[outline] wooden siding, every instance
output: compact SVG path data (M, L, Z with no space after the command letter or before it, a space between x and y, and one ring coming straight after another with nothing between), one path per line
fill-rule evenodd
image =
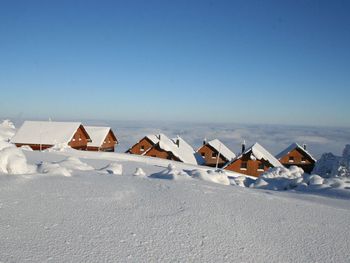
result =
M156 145L146 153L145 156L155 157L158 158L171 160L176 161L181 161L171 153L161 149Z
M87 148L87 144L89 140L88 136L87 138L87 133L83 130L82 126L80 126L69 143L67 144L70 146L75 149L82 150L86 150Z
M205 165L207 166L216 167L217 157L212 157L214 152L217 156L218 152L218 151L209 145L207 144L205 144L197 151L203 158L205 161ZM219 168L221 168L226 164L228 160L227 160L221 155L220 154L218 165Z
M263 160L262 161L258 160L251 160L250 156L252 152L247 152L249 153L244 154L241 158L237 159L226 167L225 169L239 173L251 176L257 177L264 172L268 170L268 169L273 166L268 162ZM242 168L242 163L246 162L246 168ZM263 165L262 169L258 169L260 165Z
M299 167L303 169L305 173L311 173L314 167L315 163L310 157L301 150L297 148L296 148L283 157L279 160L285 167L289 168L289 167L294 165ZM293 158L293 161L290 161L290 158ZM305 159L303 162L302 158L306 158Z
M145 137L142 139L128 150L129 153L141 155L148 151L148 150L154 146L154 143L146 137ZM143 151L142 149L143 146Z

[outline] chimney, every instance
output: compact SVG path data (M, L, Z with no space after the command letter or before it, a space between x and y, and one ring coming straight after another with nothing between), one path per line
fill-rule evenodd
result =
M176 144L179 148L180 141L178 137L176 140Z
M245 151L246 145L245 144L245 140L244 140L241 146L242 146L242 155Z
M307 145L305 144L303 144L303 148L306 152L307 148Z
M207 144L207 140L208 139L204 138L203 143L203 145L206 145Z

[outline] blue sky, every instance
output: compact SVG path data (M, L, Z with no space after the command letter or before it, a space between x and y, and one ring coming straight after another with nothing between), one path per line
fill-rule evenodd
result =
M200 122L218 122L349 126L350 70L350 2L346 1L176 1L14 1L0 2L0 83L1 97L0 112L3 117L70 119L157 120Z

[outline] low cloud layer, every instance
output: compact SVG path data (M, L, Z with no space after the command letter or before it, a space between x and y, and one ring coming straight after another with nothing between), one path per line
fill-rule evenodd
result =
M102 122L87 121L84 123L91 124L107 125L111 126L118 136L120 143L116 150L119 152L124 152L131 146L144 136L148 134L152 134L161 132L171 137L179 135L186 140L196 149L201 145L204 138L209 140L217 138L227 145L233 152L238 153L240 152L242 140L246 140L247 147L257 141L274 154L277 154L293 142L303 143L307 144L308 149L317 159L325 152L331 152L340 155L345 144L350 144L350 128L309 127L297 126L275 125L255 125L233 124L201 124L179 123L121 122L110 121Z

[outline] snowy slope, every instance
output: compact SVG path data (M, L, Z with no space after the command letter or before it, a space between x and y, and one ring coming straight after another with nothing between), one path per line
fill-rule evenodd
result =
M138 167L148 175L159 175L169 161L159 160L158 165L146 162L156 158L137 157L131 161L130 155L114 154L114 161L123 166L123 175L110 175L102 169L111 163L108 157L112 158L113 153L106 153L103 158L95 158L99 153L87 153L75 151L58 153L25 151L28 161L33 164L42 161L49 163L58 163L72 172L70 177L51 174L44 174L0 176L0 261L9 262L41 262L45 261L60 262L147 262L151 261L216 262L346 262L350 256L349 237L350 204L348 200L334 199L292 193L265 191L215 184L195 179L170 180L133 175ZM193 167L178 163L181 169L193 169ZM75 161L78 155L81 162ZM82 158L83 153L87 159Z

